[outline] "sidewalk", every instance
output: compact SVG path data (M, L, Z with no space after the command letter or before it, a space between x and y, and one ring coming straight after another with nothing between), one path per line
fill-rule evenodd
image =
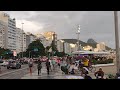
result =
M31 77L30 74L28 74L24 75L21 79L66 79L66 76L68 76L61 73L63 72L59 69L55 70L55 72L53 71L52 73L51 71L49 75L47 75L47 71L46 67L43 67L41 71L41 75L38 76L37 71L33 72ZM106 78L107 74L114 74L116 69L114 65L115 64L108 64L107 66L105 65L100 66L102 67L104 72L105 72L105 76ZM89 74L94 80L95 78L94 73L89 72ZM96 65L96 70L100 69L99 68L99 64L97 67Z
M38 77L38 71L37 70L32 73L32 75L28 74L24 75L21 79L65 79L65 75L61 73L63 72L59 69L58 69L54 71L49 73L51 74L47 75L47 70L44 66L41 70L41 73Z

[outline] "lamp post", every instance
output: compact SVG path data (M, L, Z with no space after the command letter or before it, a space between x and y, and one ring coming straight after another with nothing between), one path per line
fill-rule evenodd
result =
M119 38L118 25L118 12L116 11L114 11L114 17L115 31L115 36L116 50L116 61L117 73L120 73L120 60L119 62L120 59L119 54L120 56L119 51Z
M23 57L23 43L24 39L23 36L24 38L23 33L23 24L25 23L21 23L22 25L22 59Z
M78 39L77 37L78 40L78 44L77 42L78 46L78 52L80 50L79 41L80 29L80 24L78 27L77 35L78 33Z

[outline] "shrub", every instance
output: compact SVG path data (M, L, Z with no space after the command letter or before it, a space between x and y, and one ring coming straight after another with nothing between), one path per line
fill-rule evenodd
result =
M98 64L106 64L113 63L113 59L109 59L104 61L101 60L96 62Z

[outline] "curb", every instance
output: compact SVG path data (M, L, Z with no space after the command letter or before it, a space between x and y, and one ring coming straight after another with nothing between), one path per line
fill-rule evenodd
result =
M96 67L105 66L114 66L116 64L112 63L110 64L103 64L91 65Z

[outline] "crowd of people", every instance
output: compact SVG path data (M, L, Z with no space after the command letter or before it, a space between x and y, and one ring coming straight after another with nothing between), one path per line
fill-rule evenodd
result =
M92 65L90 61L87 57L85 57L81 59L79 59L75 57L55 57L57 58L52 57L48 59L47 57L45 64L47 71L48 76L50 73L51 72L55 71L56 67L57 68L61 69L64 74L79 75L83 76L85 79L92 79L90 75L89 77L89 66ZM97 80L98 79L103 79L104 75L104 71L103 73L102 68L101 68L94 74ZM42 58L39 58L37 63L38 75L40 75L42 67ZM29 63L30 73L32 73L32 69L31 69L33 65L32 60L33 59L30 59L28 65Z

